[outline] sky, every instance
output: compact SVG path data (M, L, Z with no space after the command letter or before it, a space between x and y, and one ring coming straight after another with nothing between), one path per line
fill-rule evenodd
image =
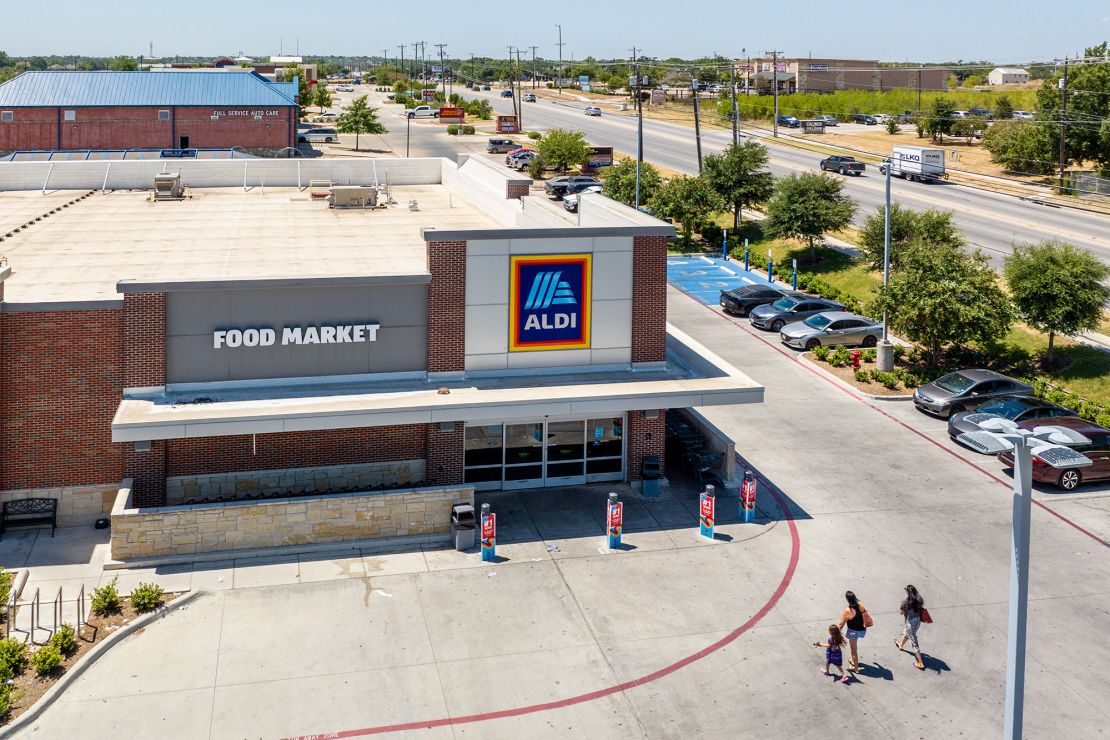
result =
M556 22L562 24L564 58L627 58L633 45L649 56L690 58L718 53L739 58L746 51L784 50L785 55L926 62L986 59L1000 64L1047 60L1076 52L1110 38L1110 3L1106 0L1062 0L1050 8L1041 0L979 0L968 3L912 3L901 0L796 0L750 3L733 0L698 0L690 4L650 0L608 0L579 4L541 2L476 5L458 0L424 0L420 3L310 2L303 0L194 0L178 3L137 0L54 0L45 6L32 2L6 2L0 27L0 49L14 55L80 54L93 56L148 55L151 42L155 56L277 55L288 54L381 55L386 48L395 57L398 45L425 40L431 53L436 43L446 43L447 56L506 56L508 46L526 48L536 45L539 58L558 58Z

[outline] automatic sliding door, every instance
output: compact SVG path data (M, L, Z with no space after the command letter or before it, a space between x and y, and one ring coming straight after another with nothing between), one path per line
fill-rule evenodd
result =
M568 421L549 421L547 425L546 448L546 466L545 485L552 486L579 484L585 482L585 459L584 420L570 420Z
M505 424L505 446L504 489L519 488L542 487L544 475L543 463L544 457L544 422L532 422L521 424Z

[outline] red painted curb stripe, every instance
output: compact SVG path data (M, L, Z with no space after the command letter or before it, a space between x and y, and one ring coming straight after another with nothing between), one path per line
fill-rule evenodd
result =
M791 538L791 554L785 573L771 598L747 621L724 637L693 654L681 659L654 672L626 682L564 699L511 709L453 717L310 735L297 736L289 740L315 740L349 738L480 722L529 714L572 706L608 696L647 684L669 675L717 651L731 643L754 626L775 606L787 589L795 573L800 555L800 537L790 509L779 490L761 477L778 504L788 525Z
M706 305L674 283L671 286L708 310L712 314L747 333L767 346L793 361L805 370L906 429L1007 488L1012 488L1012 482L986 471L964 457L873 404L860 395L800 360L798 356L784 350L738 322ZM1105 547L1110 548L1110 543L1037 500L1033 499L1033 504Z

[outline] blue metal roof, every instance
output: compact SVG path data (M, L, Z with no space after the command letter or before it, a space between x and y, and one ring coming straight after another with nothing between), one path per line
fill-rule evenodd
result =
M285 93L284 83L272 83L250 72L215 72L211 71L161 72L66 71L28 71L0 85L0 108L67 106L71 107L116 106L295 106L293 97Z

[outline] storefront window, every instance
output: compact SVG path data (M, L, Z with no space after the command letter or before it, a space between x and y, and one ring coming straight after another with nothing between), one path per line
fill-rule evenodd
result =
M466 467L489 465L502 465L503 428L501 424L481 426L468 426L465 430L465 450L464 459Z
M588 458L613 457L620 457L623 453L623 419L619 417L592 419L587 421L587 454Z

